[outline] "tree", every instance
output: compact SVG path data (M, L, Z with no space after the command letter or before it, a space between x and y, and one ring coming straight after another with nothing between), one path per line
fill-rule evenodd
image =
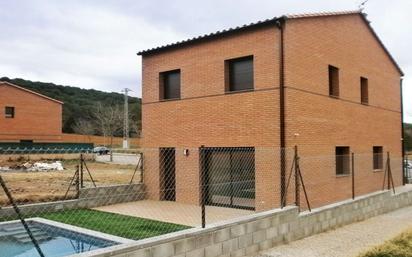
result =
M110 148L113 149L113 138L117 132L121 131L123 124L123 112L121 108L117 105L103 105L102 103L98 103L92 114L96 121L97 128L101 133L105 137L110 136ZM112 150L110 156L110 161L114 160L113 159L112 154Z
M130 125L130 131L129 131L132 136L136 137L140 137L141 133L141 121L139 120L133 120L133 118L131 118L130 121L131 122Z
M85 135L88 137L88 141L90 142L90 136L95 134L96 128L96 124L93 124L90 120L82 119L84 118L80 118L76 120L72 126L73 131L78 134Z

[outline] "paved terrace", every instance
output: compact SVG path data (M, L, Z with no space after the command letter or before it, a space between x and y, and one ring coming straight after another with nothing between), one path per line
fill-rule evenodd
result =
M142 200L140 201L128 202L98 207L93 209L102 211L126 215L173 223L196 227L201 226L201 207L197 205L186 204L177 202L169 201ZM255 213L254 211L239 209L221 207L211 206L206 206L206 224L209 224L245 216ZM396 194L412 190L412 184L396 188Z
M114 213L150 219L196 227L201 225L201 207L196 205L185 204L177 202L165 201L143 200L141 201L131 202L99 207L93 209ZM254 213L254 211L245 210L212 206L206 206L206 223L208 224L249 215Z

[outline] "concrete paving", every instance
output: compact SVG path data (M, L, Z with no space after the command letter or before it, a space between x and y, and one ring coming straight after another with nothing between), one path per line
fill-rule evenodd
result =
M145 218L184 225L195 227L201 226L201 206L193 205L169 201L165 201L143 200L144 201L139 201L112 205L95 208L97 210ZM254 213L254 211L245 210L212 206L206 206L206 224L216 223L215 222L227 220L243 216L246 216Z
M355 257L360 253L369 249L374 246L378 245L394 237L405 230L412 227L412 207L407 207L360 222L348 225L335 230L319 234L270 249L261 253L260 256L289 257Z

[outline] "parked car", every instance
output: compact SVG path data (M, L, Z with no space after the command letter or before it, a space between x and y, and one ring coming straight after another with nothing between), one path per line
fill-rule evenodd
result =
M110 149L106 147L102 146L98 146L100 147L96 147L93 149L93 153L95 153L101 155L106 155L110 153Z

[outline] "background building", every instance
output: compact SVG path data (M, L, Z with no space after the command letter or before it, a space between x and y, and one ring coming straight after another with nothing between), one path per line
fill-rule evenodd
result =
M59 101L37 93L7 82L0 82L0 107L1 111L0 120L0 142L60 142L62 135L62 108L63 102Z

